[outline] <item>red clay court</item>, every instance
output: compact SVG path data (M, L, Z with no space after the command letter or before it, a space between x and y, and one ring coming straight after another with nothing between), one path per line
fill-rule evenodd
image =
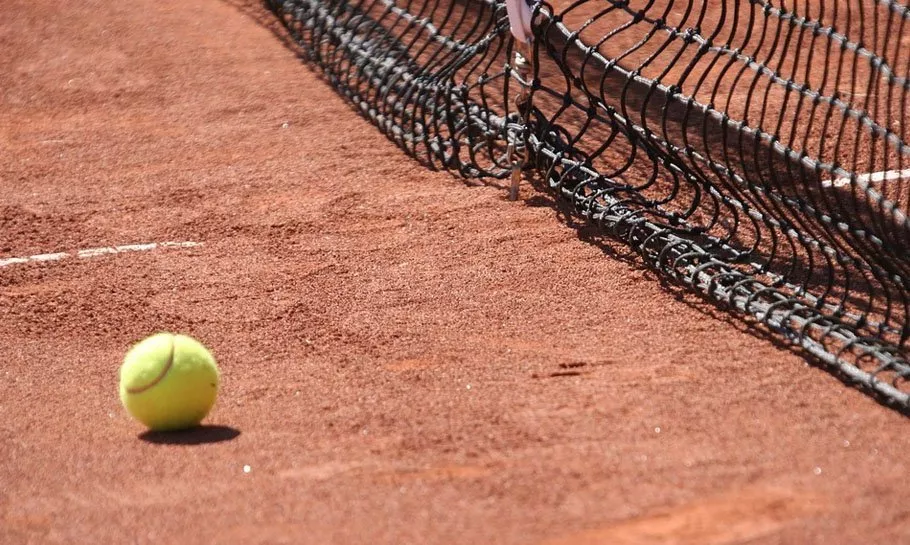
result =
M0 344L5 351L0 392L0 543L625 544L842 544L910 542L906 416L845 383L761 329L665 283L624 247L592 236L540 185L524 184L518 201L508 201L507 180L476 183L422 167L366 121L265 24L269 14L216 0L85 1L6 0L0 7ZM130 344L161 329L191 334L209 345L223 370L222 391L205 428L184 434L149 434L127 416L117 396L117 368ZM593 279L583 291L575 280Z

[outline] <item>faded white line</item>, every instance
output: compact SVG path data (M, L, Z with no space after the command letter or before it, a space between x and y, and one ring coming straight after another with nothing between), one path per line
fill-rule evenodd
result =
M864 187L871 183L878 183L906 178L910 178L910 169L898 170L881 171L868 173L858 174L856 178L857 183ZM851 178L847 177L843 177L830 181L822 181L822 187L843 187L851 185Z
M66 253L52 253L48 254L41 254L32 256L28 259L35 261L53 261L57 260L62 259L69 255Z
M126 252L149 251L157 249L201 247L202 243L189 241L178 242L167 241L169 242L134 244L84 249L73 252L63 252L40 254L29 256L0 259L0 267L33 262L45 262L56 261L76 257L81 259L122 253Z

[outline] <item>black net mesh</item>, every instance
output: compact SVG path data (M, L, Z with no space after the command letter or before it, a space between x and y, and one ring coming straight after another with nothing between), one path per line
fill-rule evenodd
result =
M752 0L585 0L537 4L530 47L512 40L505 5L494 0L266 0L304 57L320 68L334 87L405 151L428 166L456 171L467 177L507 177L517 163L542 180L582 216L631 247L664 276L731 310L753 317L849 379L902 408L910 408L910 364L907 360L910 262L910 166L906 124L910 94L910 35L908 6L885 0L806 0L793 2Z

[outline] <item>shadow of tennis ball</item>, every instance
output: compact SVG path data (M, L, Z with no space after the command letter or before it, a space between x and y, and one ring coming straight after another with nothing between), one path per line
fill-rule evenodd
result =
M154 444L179 445L195 445L217 443L233 440L242 433L238 430L229 426L213 425L204 425L188 429L173 431L157 431L149 430L139 434L138 438L146 442Z

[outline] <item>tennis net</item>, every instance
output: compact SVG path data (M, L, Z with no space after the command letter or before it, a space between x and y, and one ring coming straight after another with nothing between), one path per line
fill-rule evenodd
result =
M884 401L910 409L910 365L908 361L910 250L910 165L906 123L910 98L910 11L906 5L889 0L584 0L535 4L530 12L532 39L526 43L513 38L505 3L495 0L266 0L303 58L319 67L333 86L401 148L428 167L455 171L465 177L509 178L518 169L547 186L603 232L635 249L645 262L667 278L732 311L759 321L781 339L800 346L825 366ZM598 279L578 279L582 287L595 287Z

